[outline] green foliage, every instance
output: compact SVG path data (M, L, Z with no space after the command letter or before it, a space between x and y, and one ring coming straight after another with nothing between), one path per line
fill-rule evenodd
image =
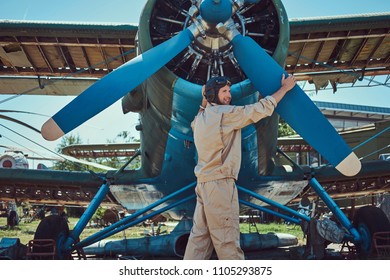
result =
M303 243L304 236L303 232L300 226L298 225L294 225L283 223L273 223L265 224L259 223L255 224L245 223L241 223L240 226L240 232L245 233L250 233L257 232L257 230L260 234L264 234L272 232L273 233L285 233L293 235L297 237L299 243Z
M93 216L92 215L92 220L98 219L98 220L103 218L104 214L106 210L105 208L101 207L99 207L95 212Z
M117 138L119 138L126 143L139 143L140 141L140 140L135 138L135 137L130 134L130 131L123 131L119 133L118 132Z
M19 238L22 244L27 244L29 240L34 238L35 231L40 221L41 220L35 220L29 224L22 220L18 225L12 229L6 228L6 218L0 218L0 240L2 237ZM289 225L282 223L271 223L269 224L255 224L260 234L264 234L269 232L294 234L298 239L299 244L304 244L303 233L299 225ZM139 226L135 226L125 230L124 232L120 232L111 237L113 239L123 239L125 235L128 238L138 238L143 236L150 228L146 228L140 224ZM98 227L98 228L87 226L82 233L80 237L83 239L103 229ZM256 232L256 228L248 223L242 223L239 230L243 233ZM78 218L69 217L69 228L72 230L78 221ZM167 223L167 226L163 228L169 233L174 229L176 223ZM95 214L98 215L102 215L102 210L104 214L105 208L99 208Z
M278 137L281 137L295 135L297 134L287 123L281 120L279 123L278 132Z

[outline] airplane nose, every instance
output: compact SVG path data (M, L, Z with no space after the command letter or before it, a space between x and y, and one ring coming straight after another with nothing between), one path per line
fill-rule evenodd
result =
M201 3L200 8L200 12L201 16L207 23L212 24L225 23L232 15L232 4L230 0L205 0Z

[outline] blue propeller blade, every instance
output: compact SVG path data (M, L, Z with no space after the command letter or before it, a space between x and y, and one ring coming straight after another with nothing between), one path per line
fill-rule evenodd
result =
M297 84L290 92L288 92L278 105L276 109L277 113L318 152L322 155L343 174L347 176L354 176L361 170L361 163L356 156L335 129L311 100ZM232 41L235 56L242 69L258 91L264 96L271 95L280 88L282 74L288 75L281 66L259 46L254 40L249 37L245 37L239 34Z
M145 52L121 66L92 85L57 113L42 126L41 132L43 137L48 140L55 140L77 127L114 103L126 94L132 90L157 71L182 51L191 43L194 38L190 30L186 29L171 39Z

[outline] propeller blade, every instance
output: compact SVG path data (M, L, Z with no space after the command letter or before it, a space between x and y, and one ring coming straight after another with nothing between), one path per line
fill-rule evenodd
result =
M194 37L190 30L186 29L181 32L169 40L141 54L135 58L121 66L92 85L58 112L43 125L41 131L42 136L47 140L55 140L77 127L114 103L160 69L188 46L193 41Z
M276 109L277 113L299 134L317 151L322 155L342 174L348 176L354 176L361 170L361 163L357 157L346 143L317 107L297 84L279 103ZM232 42L234 49L234 54L243 71L261 94L263 96L271 95L280 88L282 74L288 75L286 71L251 38L238 34L233 38Z

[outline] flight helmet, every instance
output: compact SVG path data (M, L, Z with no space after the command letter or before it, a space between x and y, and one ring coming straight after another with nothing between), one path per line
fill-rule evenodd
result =
M220 89L227 85L231 87L231 82L229 78L225 76L221 76L219 77L215 77L211 78L206 82L205 89L205 97L208 102L212 103L221 104L218 97L218 93Z

